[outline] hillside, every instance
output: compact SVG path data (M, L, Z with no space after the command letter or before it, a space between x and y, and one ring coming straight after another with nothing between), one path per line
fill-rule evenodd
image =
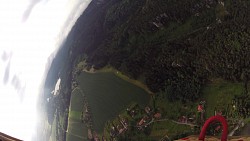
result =
M248 46L250 42L249 34L250 30L248 24L250 20L250 14L248 8L250 5L250 1L235 1L229 0L223 1L209 0L201 1L197 0L183 1L140 0L136 1L130 0L107 0L95 5L96 7L89 8L78 20L69 37L73 39L71 46L72 48L72 56L76 56L87 60L88 66L93 66L96 70L108 65L113 67L134 79L138 79L146 84L154 92L164 91L168 93L171 100L192 101L200 97L200 88L211 78L218 77L233 81L248 81L250 69L248 56L250 52Z
M46 80L45 91L50 92L59 76L62 80L61 94L57 97L53 98L54 103L46 103L49 122L52 125L55 113L59 114L56 121L64 128L58 130L56 134L61 134L65 140L66 136L66 128L68 124L68 116L71 92L74 87L81 72L78 68L79 62L86 62L85 69L100 70L107 67L118 72L131 79L134 79L147 86L149 90L155 94L150 101L150 105L162 113L164 118L163 124L159 122L154 123L147 131L150 136L139 133L135 135L134 129L130 129L121 139L132 137L132 140L159 139L163 137L167 130L174 140L181 135L197 133L197 129L192 129L192 133L190 127L180 125L167 120L176 120L185 114L191 116L197 112L196 106L203 97L207 100L208 109L206 114L210 116L214 114L215 109L219 107L224 109L230 118L228 110L224 108L226 104L232 106L231 102L237 94L240 100L250 100L239 95L248 93L248 82L250 78L250 61L248 57L250 54L250 28L247 23L250 23L250 12L248 8L250 5L250 1L244 0L239 1L227 0L223 1L217 0L193 0L185 1L167 0L163 1L159 0L93 0L88 7L77 21L54 60L50 69ZM243 117L246 118L247 112L242 112L243 107L237 106L239 117L232 117L236 119ZM105 125L104 134L109 134L112 124ZM131 121L134 125L141 117ZM122 115L128 116L123 110ZM115 119L114 124L120 120ZM45 95L45 99L51 96ZM168 126L174 128L166 129ZM223 99L224 95L228 99Z

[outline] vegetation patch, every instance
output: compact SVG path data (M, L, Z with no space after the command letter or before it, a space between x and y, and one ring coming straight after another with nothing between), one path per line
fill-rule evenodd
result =
M82 141L83 139L87 139L88 136L87 131L88 133L87 128L81 120L81 115L83 108L84 103L83 100L83 96L80 91L79 89L76 89L72 92L71 97L70 106L68 120L68 125L66 137L66 141Z
M181 135L182 134L191 132L191 127L187 125L183 125L177 124L171 121L171 120L167 120L162 122L157 122L153 124L152 131L150 135L150 136L155 137L159 137L157 138L161 137L161 138L165 136L169 137L169 138L177 135Z
M240 83L230 82L220 79L213 79L211 83L206 85L203 89L202 91L204 99L207 101L206 104L206 111L207 117L213 116L214 115L214 111L217 110L217 113L220 109L221 110L224 112L231 112L229 111L232 106L232 101L238 94L238 96L243 94L244 90L244 88L243 83Z
M53 141L56 140L56 130L57 132L56 127L56 120L54 120L52 125L50 126L52 126L50 132L51 130L51 134L49 140L49 141Z
M94 130L98 132L102 132L106 121L107 121L115 117L119 113L127 106L133 101L137 102L141 105L146 105L149 101L149 94L142 89L118 77L112 73L90 73L82 72L78 78L79 85L83 92L86 96L92 112L93 116L94 126Z

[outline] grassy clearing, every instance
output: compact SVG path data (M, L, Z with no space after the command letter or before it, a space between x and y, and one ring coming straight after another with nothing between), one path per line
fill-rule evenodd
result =
M148 104L149 100L149 94L142 89L118 77L113 73L109 72L105 72L93 73L82 72L80 76L78 77L79 85L82 90L86 96L87 100L89 103L93 117L94 125L94 129L99 133L103 132L103 129L106 122L113 119L133 101L143 106Z
M67 133L66 136L66 140L69 141L84 141L89 140L85 137L84 137L72 134L73 133Z
M209 84L204 87L202 91L203 98L207 101L206 106L206 113L207 117L214 115L214 111L216 107L217 110L222 110L227 108L228 104L231 104L231 102L235 95L239 95L243 93L244 89L243 84L241 83L235 83L226 81L219 79L215 79L217 80L213 80L212 83Z
M100 70L94 72L93 74L84 72L79 78L81 88L82 88L87 95L87 99L90 99L91 103L91 107L95 107L93 108L94 114L95 129L100 132L102 128L107 120L111 120L115 118L114 116L120 113L127 105L122 102L118 102L121 104L117 104L113 99L117 99L116 97L119 93L124 91L123 86L116 80L112 78L113 76L116 76L123 80L124 80L143 89L149 93L151 93L148 89L146 85L137 80L130 79L130 78L118 71L110 67L106 67ZM202 99L206 99L206 118L214 115L215 108L218 110L226 110L228 104L230 104L235 95L239 95L243 93L244 88L242 83L236 83L230 82L220 79L211 80L211 83L205 85L202 90ZM192 103L187 103L184 105L180 102L169 102L167 98L164 94L160 94L160 96L156 101L155 105L160 108L162 112L164 117L176 120L181 116L186 116L191 113L196 113L199 101ZM165 135L169 136L173 136L177 134L181 134L189 132L191 130L189 126L179 125L170 121L165 121L158 123L154 123L152 131L149 138L159 138ZM113 105L117 105L124 104L120 108L120 110L112 110L116 108L109 106L110 101ZM103 80L105 79L109 79L108 77L102 78L104 74L113 75L111 78L115 81L115 82ZM112 95L107 93L112 93L110 89L115 89L117 88L121 89L118 91L114 90ZM128 92L123 94L126 95L132 92L125 90ZM112 101L106 100L106 96L109 100L112 96ZM98 87L99 91L94 88ZM101 104L106 105L100 107ZM135 100L135 97L130 100ZM107 83L110 86L106 86ZM86 90L90 88L92 90ZM108 111L103 109L109 109ZM115 112L116 114L112 113Z
M98 72L102 72L111 73L109 72L113 73L118 77L128 82L141 88L145 90L147 93L152 94L153 94L145 84L138 80L132 79L125 75L121 72L111 67L106 67L102 69L96 71L98 74Z
M80 120L73 119L69 119L68 124L67 134L66 137L66 141L81 141L84 139L87 139L87 129L80 121ZM77 140L76 139L77 137Z
M70 106L70 111L77 111L81 112L83 108L84 103L83 100L84 98L79 88L77 88L72 91Z
M49 141L55 141L56 139L56 116L55 114L54 119L51 129L51 133Z
M160 138L166 135L170 137L173 136L178 135L176 134L181 134L190 132L190 126L186 125L181 125L171 122L173 121L167 120L165 121L157 122L153 124L152 132L151 132L150 136L156 138Z
M230 82L220 79L215 79L210 83L205 85L201 91L202 99L206 100L206 117L209 117L214 115L214 111L216 107L217 110L226 110L229 103L230 105L233 99L235 95L240 95L244 92L244 88L242 83L236 83ZM158 99L157 101L156 99L156 107L161 107L162 110L168 118L175 119L179 117L188 113L196 113L197 111L197 106L199 102L199 100L195 102L191 103L186 103L185 105L178 101L174 102L169 102L166 96L166 94L158 94L160 95Z
M236 83L230 82L220 79L214 79L202 89L202 99L206 99L206 111L205 113L207 118L214 115L214 111L216 107L217 110L227 110L227 106L232 103L231 102L235 95L240 95L244 92L244 88L242 83ZM191 113L197 113L197 106L199 102L199 99L197 102L191 103L186 103L186 106L182 103L177 101L173 102L168 101L166 94L162 93L158 93L159 96L156 101L156 107L160 107L160 108L163 112L163 117L171 119L178 120L179 117L188 115ZM191 131L190 127L183 125L178 125L169 121L165 121L163 122L155 123L153 126L152 132L150 136L154 137L158 138L157 137L166 135L170 137L176 135L182 134L183 133L187 133Z
M80 92L79 89L75 89L72 93L71 98L69 114L68 119L68 126L66 138L66 141L79 141L86 140L87 138L87 130L86 126L82 123L80 118L81 116L82 108L84 103L83 102L83 96Z
M71 109L69 116L69 118L76 119L80 119L81 115L81 112L79 111L72 111Z
M193 21L192 21L191 17L190 19L185 22L185 23L175 28L177 29L173 30L172 34L171 32L171 38L170 36L171 39L178 38L178 37L183 35L191 31L192 27L191 25Z
M157 93L158 97L156 98L155 103L156 108L159 108L162 113L163 113L163 117L170 119L177 120L178 120L178 118L182 116L186 116L191 113L196 113L196 107L198 103L199 102L186 103L185 106L182 102L178 101L173 102L169 101L166 94L164 93ZM153 103L152 100L151 103Z

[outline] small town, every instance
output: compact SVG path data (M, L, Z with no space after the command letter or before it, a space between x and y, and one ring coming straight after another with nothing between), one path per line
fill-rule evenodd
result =
M98 136L96 132L92 131L90 135L87 137L90 139L95 139L93 140L98 141L100 140L105 141L109 139L115 140L126 133L126 132L130 132L130 128L132 127L136 128L136 130L140 132L144 132L151 124L155 122L159 122L169 120L169 119L162 118L162 113L156 110L155 112L151 107L147 106L142 109L143 108L140 108L138 104L133 104L127 108L126 107L125 117L124 114L120 115L117 116L116 120L115 120L109 124L111 126L105 127L109 134L105 136L104 134L100 137ZM178 121L170 120L173 122L179 124L184 124L189 125L194 127L198 125L195 125L195 115L192 116L194 117L187 117L183 116L178 119ZM85 110L85 115L83 121L86 125L89 125L89 123L92 123L89 112ZM200 104L198 107L197 112L200 113L200 117L202 118L202 116L205 110L203 109L204 105ZM133 121L137 121L135 122L133 124Z

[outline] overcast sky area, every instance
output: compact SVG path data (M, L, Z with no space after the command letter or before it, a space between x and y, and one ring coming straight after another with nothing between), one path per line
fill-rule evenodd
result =
M36 103L39 92L39 88L44 78L44 73L49 69L45 67L48 62L48 57L55 53L59 46L65 38L77 19L84 10L87 7L91 0L1 0L0 3L0 115L0 132L2 132L26 141L30 141L32 136L35 134L35 128L37 120L39 117L36 110Z

